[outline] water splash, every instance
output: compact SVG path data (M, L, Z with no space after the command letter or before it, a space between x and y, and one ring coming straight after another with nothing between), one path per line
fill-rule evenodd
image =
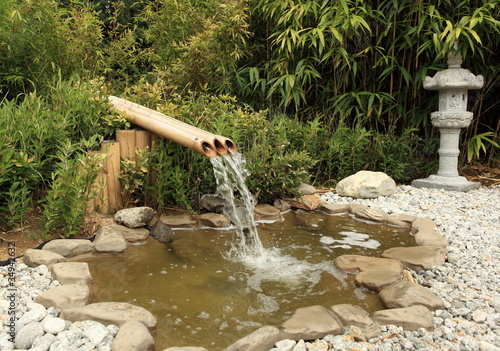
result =
M246 179L249 175L246 165L246 161L240 153L229 155L210 159L213 167L217 185L217 194L225 199L225 203L223 212L234 224L236 228L237 239L234 243L229 253L230 258L252 256L264 256L264 249L262 243L259 237L254 217L255 200L249 191L246 185ZM236 204L239 199L242 202L243 206L239 208ZM241 199L236 198L235 191L238 191Z

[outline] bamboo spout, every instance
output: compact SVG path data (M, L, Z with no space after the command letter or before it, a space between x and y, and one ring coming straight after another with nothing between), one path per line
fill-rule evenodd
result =
M164 137L181 145L203 154L210 158L217 156L217 152L214 144L210 140L206 140L168 124L149 117L137 112L121 108L119 105L112 104L111 108L115 109L120 112L124 113L130 122Z
M127 116L132 115L136 116L140 115L152 120L155 120L162 124L166 124L174 130L179 130L205 141L213 146L219 155L225 155L229 152L236 153L237 149L233 141L220 135L216 135L168 116L159 112L138 104L114 96L110 96L109 99L111 107L126 114ZM156 130L150 130L155 132L159 134ZM170 139L167 135L161 135L164 136Z

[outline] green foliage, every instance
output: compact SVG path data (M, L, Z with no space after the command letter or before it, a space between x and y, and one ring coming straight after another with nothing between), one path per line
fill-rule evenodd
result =
M91 192L93 183L98 174L99 168L98 166L101 161L98 156L94 155L87 156L86 151L76 144L72 144L68 139L65 143L60 146L56 154L57 161L56 168L51 175L51 187L43 201L43 218L46 232L49 233L56 231L60 231L67 237L73 236L79 232L84 221L84 215L86 211L86 202L94 196ZM86 143L89 145L94 145L99 143L98 138L93 138Z
M495 136L494 132L489 131L484 133L478 134L474 136L468 141L467 146L467 161L470 162L474 158L480 159L481 154L481 150L486 153L487 145L495 146L495 148L499 148L498 143L493 140Z

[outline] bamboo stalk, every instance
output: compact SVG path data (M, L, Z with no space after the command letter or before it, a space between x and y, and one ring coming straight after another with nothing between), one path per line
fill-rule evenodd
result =
M108 198L108 207L111 212L114 212L121 208L121 187L119 179L120 171L120 143L115 140L110 141L102 141L101 146L102 152L106 154L105 168L106 172L106 179Z
M135 160L135 130L116 130L116 139L119 143L120 153L120 157L124 160Z

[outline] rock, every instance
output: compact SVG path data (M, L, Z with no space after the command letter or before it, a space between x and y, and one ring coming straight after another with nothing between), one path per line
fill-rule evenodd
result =
M36 302L46 307L46 308L53 307L63 310L70 308L83 306L90 302L91 296L91 290L87 284L68 284L66 285L57 286L43 292L36 298Z
M92 282L92 278L89 269L88 264L84 262L61 262L53 265L51 270L53 279L58 280L62 285L71 284L75 284L90 285Z
M303 195L314 195L316 194L316 190L314 186L307 184L303 183L299 185L299 186L297 189L298 192Z
M370 208L366 205L355 203L348 203L347 205L349 213L354 214L357 212L367 210Z
M390 213L386 219L387 224L399 226L404 227L410 227L412 223L416 218L416 217L408 215L394 213Z
M290 318L281 325L283 329L283 333L286 338L297 340L301 339L306 340L321 338L328 334L336 334L340 333L342 326L333 311L318 305L313 306L302 308L298 308Z
M426 307L430 310L441 310L445 309L445 305L441 298L440 298L421 285L408 281L401 281L401 282L385 288L379 294L380 299L387 308L398 308L409 307L415 305L421 305Z
M144 228L130 228L123 225L115 224L111 224L106 226L107 227L122 235L128 243L142 242L146 240L150 233L148 229Z
M66 321L60 318L56 317L51 317L53 318L47 318L43 320L42 325L43 329L46 333L50 333L54 335L58 334L66 329Z
M30 305L30 309L24 315L20 317L18 321L18 325L21 326L27 325L34 322L38 322L45 318L47 314L47 310L46 309L43 305L36 303Z
M158 241L161 242L165 243L169 243L179 238L180 236L174 233L174 231L166 224L162 221L158 220L154 225L151 231L151 236Z
M198 226L196 220L189 215L163 215L160 217L160 221L167 225L171 228L195 228Z
M432 330L433 326L433 317L431 312L425 306L419 305L409 307L383 310L374 312L373 319L382 325L394 325L399 326L408 331L415 331L421 328L428 330Z
M340 269L348 272L353 273L360 271L362 272L371 271L392 271L401 274L404 268L400 261L395 259L390 259L373 257L358 255L343 255L335 258L335 265Z
M292 350L297 343L295 340L287 339L283 339L285 340L281 340L275 343L275 347L280 351Z
M35 339L31 348L30 351L45 351L49 350L49 349L54 342L56 338L53 334L49 333L48 333L44 335Z
M19 331L15 337L15 345L16 349L29 349L32 347L33 343L37 337L43 336L44 332L43 328L41 323L37 322L32 322L22 327Z
M122 325L119 330L113 342L111 350L114 351L120 351L124 350L131 351L145 351L150 349L154 344L153 338L145 325L138 321L129 321Z
M193 347L187 346L189 347L170 347L166 349L162 350L165 351L209 351L205 348L201 347Z
M59 254L64 257L73 257L82 254L88 253L94 250L92 242L90 240L82 239L57 239L49 242L44 245L42 249L48 251Z
M418 246L428 246L447 247L449 244L445 238L435 230L436 227L435 222L427 218L418 218L413 221L411 227L412 232L415 236L415 241Z
M151 313L145 309L125 302L99 302L80 307L70 308L63 311L62 312L60 317L71 321L92 320L107 325L113 324L121 327L124 324L129 321L136 320L141 322L150 330L154 328L157 322L156 318Z
M315 195L304 195L298 199L293 199L290 203L291 207L311 211L317 209L321 202L321 200L319 196Z
M40 265L45 265L50 269L53 264L66 261L66 258L63 256L53 252L45 250L29 249L24 252L23 258L24 256L24 262L30 267L36 267Z
M81 329L83 329L83 335L89 339L92 344L97 345L101 343L105 338L108 334L108 330L103 324L93 321L84 321L85 326ZM137 322L141 324L143 323Z
M99 228L96 234L94 242L94 247L97 252L116 253L121 253L127 250L128 246L127 242L123 236L120 232L116 230L115 226L111 226L107 225Z
M388 196L393 194L396 189L396 185L395 181L383 172L360 171L355 174L341 180L336 187L336 193L341 196L351 197L356 199L360 198L363 199L376 198L380 196Z
M255 205L254 217L255 221L278 221L282 220L281 211L277 208L268 204L260 204L256 206Z
M343 326L355 326L361 329L367 339L370 339L377 336L381 333L380 327L369 317L367 312L361 308L350 304L339 304L331 307L331 309L340 320Z
M276 327L272 326L265 326L260 328L229 346L223 351L267 351L272 348L275 343L283 338L281 336L280 329Z
M205 194L201 197L200 201L200 205L204 207L206 209L211 212L220 213L222 213L226 202L223 198L217 195L213 194Z
M275 199L273 205L276 208L281 212L285 212L291 209L291 206L289 201L284 199Z
M225 228L230 226L231 222L227 216L223 214L215 213L203 213L205 214L198 215L197 218L201 226L206 226L212 228Z
M379 270L374 271L366 271L358 273L355 278L355 283L359 286L363 286L367 288L376 292L379 292L386 287L401 281L401 274L395 271Z
M444 264L447 252L447 249L439 247L427 246L416 246L414 247L397 247L386 250L381 254L382 257L400 260L403 264L405 266L416 271L426 270L432 266L440 266Z
M120 210L115 213L114 219L118 224L122 224L130 228L137 228L142 227L146 225L153 219L154 215L154 209L147 207L136 207L134 208L129 208Z
M388 216L384 211L376 209L372 209L368 208L367 209L363 209L354 213L355 217L362 219L378 222L385 222Z
M347 205L337 204L330 204L325 202L321 202L320 207L319 205L318 210L322 211L329 214L341 214L349 212L349 209Z

